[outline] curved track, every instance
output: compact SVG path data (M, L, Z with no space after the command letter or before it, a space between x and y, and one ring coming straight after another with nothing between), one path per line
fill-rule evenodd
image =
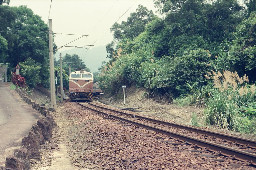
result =
M116 109L96 102L90 103L79 103L81 106L97 112L98 113L109 118L115 119L133 124L142 127L177 138L203 147L206 147L212 150L220 152L224 155L229 156L233 156L238 159L240 159L251 162L254 165L256 165L256 142L223 134L221 134L188 126L181 125L173 123L166 122L145 117L133 114L133 113Z

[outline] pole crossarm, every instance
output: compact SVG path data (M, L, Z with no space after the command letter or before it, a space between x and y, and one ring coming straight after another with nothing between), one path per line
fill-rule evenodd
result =
M79 37L78 38L73 40L69 42L64 45L60 46L57 50L58 50L76 41L84 37L87 37L89 35L83 35Z

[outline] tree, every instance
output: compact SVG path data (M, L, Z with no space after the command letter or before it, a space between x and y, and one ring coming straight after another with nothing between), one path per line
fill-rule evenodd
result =
M250 16L251 12L256 11L256 0L247 0L250 1L246 3L246 5L248 8L248 16Z
M69 66L71 67L71 71L76 71L84 69L84 70L89 71L90 71L89 68L87 68L83 61L80 58L77 54L69 55L71 54L66 54L63 58L63 66L64 70L68 73L69 71Z
M110 30L114 33L113 34L115 41L113 41L106 46L106 50L108 54L108 58L113 59L109 61L113 63L114 58L120 51L120 49L122 49L124 53L131 52L131 48L129 48L134 44L130 44L130 47L124 45L128 43L126 42L130 42L133 40L141 33L145 30L147 24L149 23L157 17L153 14L152 10L148 10L145 6L139 5L135 12L130 14L130 15L127 19L127 21L122 21L122 24L114 23ZM124 48L124 47L129 47L125 49Z
M238 59L243 57L234 57L229 60L227 56L227 50L231 52L230 48L237 38L246 35L247 28L240 34L234 34L236 28L246 16L246 11L238 4L236 0L215 0L210 2L203 0L155 0L155 3L164 16L163 18L154 17L148 22L142 30L138 29L139 34L133 34L131 22L126 21L119 24L115 23L111 30L114 32L114 39L117 43L114 50L114 44L108 44L107 48L112 59L103 68L100 78L102 81L102 86L112 93L116 91L112 88L123 83L130 85L136 85L161 94L168 92L174 96L185 95L191 92L191 87L195 87L199 88L204 86L208 81L203 78L207 71L228 68L223 65L229 63L224 61L230 61L229 67L231 62L238 61L237 63L241 64ZM254 54L254 47L247 51L240 50L246 46L239 47L232 51L238 53L239 51L248 52L236 56L248 56L244 62L249 63L249 55L251 58L250 64L247 64L247 69L255 64L255 57L248 54ZM238 44L244 45L248 41L254 42L252 33L249 39L245 41L241 40ZM217 57L220 62L214 62ZM234 69L240 68L235 66ZM254 30L253 27L249 30Z
M114 41L112 41L112 42L106 45L107 58L108 58L112 59L114 55L115 52L114 47Z
M6 58L6 53L8 48L8 44L5 38L0 35L0 63L4 63Z
M23 62L29 57L35 61L41 63L47 61L48 57L48 27L42 20L38 15L34 15L32 10L24 6L18 7L12 7L16 14L15 22L10 29L10 37L8 37L9 45L9 56L13 56L7 59L9 60L7 61L15 65L19 62Z
M124 21L120 24L116 23L112 26L110 30L112 31L116 40L130 39L134 39L136 37L145 30L145 28L146 24L153 20L155 16L152 11L153 10L149 10L145 7L141 5L139 5L135 12L130 14L130 15L127 19L127 21Z
M45 87L49 87L49 69L48 54L49 56L48 49L48 27L42 20L39 16L34 14L32 10L24 6L16 7L0 6L0 12L1 16L0 19L1 23L0 27L2 32L1 31L1 35L7 40L8 46L7 54L4 62L10 63L10 67L14 67L20 62L25 62L29 58L30 58L39 65L41 64L39 76L42 81L40 81Z
M231 43L230 41L227 45L228 47L227 51L229 51L218 57L217 64L222 66L218 69L224 68L229 69L229 70L238 72L239 75L242 76L246 73L250 80L250 81L255 82L256 80L255 73L256 75L256 46L255 48L256 42L256 12L252 12L249 18L244 20L237 26L236 30L233 34L235 38Z
M17 15L13 9L12 7L6 6L1 6L0 4L0 23L1 23L0 25L1 35L7 39L9 38L6 36L10 34L10 28L13 27L14 22L15 24L15 19L17 16Z
M3 5L3 3L6 3L8 6L10 2L10 0L0 0L0 5Z

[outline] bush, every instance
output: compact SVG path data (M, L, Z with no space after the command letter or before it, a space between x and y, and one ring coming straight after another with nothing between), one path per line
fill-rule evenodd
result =
M206 113L207 123L212 125L216 125L222 128L227 128L231 130L236 130L242 132L250 132L250 129L255 129L251 127L255 122L256 115L254 110L255 104L255 97L256 99L255 91L256 87L253 85L249 86L247 83L249 82L248 78L245 74L243 77L239 77L237 73L234 73L229 71L225 71L222 73L218 72L218 73L213 72L209 73L210 77L206 76L208 78L212 78L214 82L213 89L211 95L206 104L206 108L205 113Z
M213 93L212 95L213 95L206 104L207 106L206 112L207 123L211 124L212 125L216 125L222 128L227 128L233 130L234 128L234 121L235 115L236 117L238 113L238 109L237 107L233 102L232 100L229 100L228 96L228 92L222 93L216 89Z
M36 85L41 83L40 72L41 66L40 64L35 62L33 59L29 58L24 62L21 62L20 64L21 74L24 78L25 76L26 83L29 87L33 87L32 88L36 86Z
M251 119L247 117L236 117L236 125L234 130L239 131L237 132L247 133L256 134L256 120L255 118Z
M207 84L207 82L204 77L204 75L211 70L210 59L211 56L208 51L199 48L194 50L188 49L184 52L183 56L179 57L164 57L157 61L157 67L152 67L157 69L155 71L154 77L152 77L152 88L157 89L162 89L166 90L174 96L177 97L181 95L185 95L190 93L192 89L190 88L193 86L197 88Z

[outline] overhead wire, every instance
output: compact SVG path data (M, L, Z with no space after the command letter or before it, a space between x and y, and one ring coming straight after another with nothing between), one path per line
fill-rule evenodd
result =
M118 4L116 2L120 1L119 0L115 0L117 1L113 2L112 6L104 13L104 17L105 16L111 11L115 4ZM103 16L101 19L99 19L97 23L93 26L93 30L96 28L97 24L98 24L104 20ZM62 45L59 49L66 46L67 45L71 43L76 41L76 40L80 39L80 37L78 38L77 39L72 41L68 43L63 46Z
M76 41L84 37L88 37L88 35L83 35L69 42L64 45L63 45L56 49L58 50Z
M92 46L96 46L95 45L98 41L100 39L96 39L89 48L85 48L85 49L81 51L79 49L79 53L82 55L80 57L82 58L80 59L85 59L88 53ZM127 12L131 10L133 6L137 3L138 0L135 0L133 4L130 6L128 8L124 13L122 13L114 23L118 22L126 13L127 15ZM104 31L106 32L104 32L102 37L101 35L101 39L103 39L106 35L107 30ZM110 11L113 7L115 5L112 5L110 9L107 11ZM118 0L114 2L120 1ZM99 23L98 21L97 25ZM103 17L102 20L104 19ZM104 16L106 16L105 14ZM94 27L96 27L95 25ZM83 55L83 58L82 57Z
M118 22L130 9L135 5L138 0L135 0L134 4L133 4L120 16L116 22Z
M98 21L92 28L92 30L96 30L95 29L98 25L100 22L101 24L104 19L104 17L108 15L109 13L117 3L117 2L121 0L117 0L115 1L114 1L110 8L104 13L103 17L101 17ZM85 50L84 55L85 57L90 48L94 46L96 44L97 40L93 42L92 45L86 45L80 48L82 48L87 47L85 48L86 52ZM63 47L70 47L72 46L67 46L66 44L66 46L64 45ZM81 47L74 46L74 48L79 48ZM72 42L74 42L73 40Z
M120 18L119 16L118 19L113 23L117 23L127 12L131 10L132 7L136 4L138 0L135 0L133 4L121 15L120 14ZM103 35L104 38L106 35L106 30ZM98 39L94 42L96 43L98 40ZM95 45L95 44L94 43L94 45Z
M69 42L57 49L57 50L64 47L71 47L79 49L80 48L84 48L84 50L80 51L81 54L81 52L83 53L81 57L84 56L83 58L87 56L86 55L91 48L97 43L99 39L96 39L91 45L79 46L72 46L68 45L70 44L84 37L83 36L83 35L79 37L78 38L73 40ZM105 11L104 18L103 16L100 20L99 18L98 22L94 25L93 29L94 27L93 31L97 25L103 21L105 16L107 16L107 15L117 3L115 3L119 1L120 0L116 0L113 4L107 11L106 13ZM127 8L127 10L119 16L115 22L115 23L119 21L124 17L127 13L127 12L131 10L133 6L137 3L138 0L135 0L133 4ZM105 31L103 35L102 37L101 35L101 39L106 36L106 32L108 31Z
M118 2L119 1L121 0L117 0L115 1L114 1L110 8L104 13L103 17L101 17L95 25L94 25L92 30L94 30L99 23L103 23L101 22L104 21L105 18L113 8Z
M71 35L69 36L74 35L86 36L90 36L87 34L81 34L67 33L54 33L52 34L59 35Z

